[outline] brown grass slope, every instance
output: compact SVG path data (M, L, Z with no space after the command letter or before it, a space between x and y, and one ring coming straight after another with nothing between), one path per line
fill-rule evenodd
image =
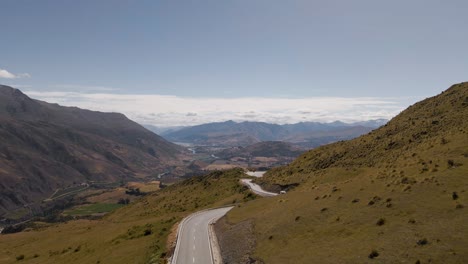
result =
M17 233L0 235L0 263L109 263L135 264L144 263L164 263L165 258L170 255L171 245L167 245L168 236L175 230L175 224L190 213L207 208L226 205L239 201L246 201L254 198L247 188L238 184L240 178L244 176L243 170L238 169L222 172L214 172L202 177L194 177L160 190L112 213L99 220L80 220L57 224L47 224L42 229L38 223L38 228ZM21 262L17 262L17 257L25 256Z
M64 107L31 99L16 89L0 85L0 218L9 211L27 204L39 202L49 196L58 188L63 188L73 184L89 181L114 181L130 179L165 171L167 167L180 165L182 163L178 157L182 152L181 148L165 140L118 113L103 113L71 107Z
M465 263L468 259L468 160L468 83L461 83L453 86L442 94L422 101L410 107L392 120L385 126L357 139L331 144L305 153L288 166L272 170L258 182L268 187L298 183L300 185L285 195L267 199L256 200L233 210L227 216L227 221L233 225L247 220L254 221L256 242L254 257L267 263Z

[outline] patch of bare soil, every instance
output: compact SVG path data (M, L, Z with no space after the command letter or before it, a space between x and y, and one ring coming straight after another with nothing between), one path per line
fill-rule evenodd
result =
M249 220L243 221L235 225L231 224L227 221L226 216L224 216L217 221L215 225L215 230L220 248L223 261L223 263L255 264L263 264L263 262L252 258L252 254L255 247L255 238L253 234L254 230L253 221Z

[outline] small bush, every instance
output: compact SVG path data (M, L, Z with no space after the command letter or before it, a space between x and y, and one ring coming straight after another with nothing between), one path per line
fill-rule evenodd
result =
M299 221L300 220L300 216L296 216L295 221Z
M152 230L150 228L146 228L148 229L145 229L143 235L146 236L147 236L152 234Z
M456 209L461 209L465 207L461 204L457 204L456 207Z
M450 159L450 160L447 161L447 163L449 167L453 167L455 164L455 162L454 161Z
M22 254L17 256L16 255L16 260L19 261L24 259L26 257Z
M427 245L428 244L428 240L426 238L422 238L424 239L421 239L417 241L417 245L424 246L422 245Z
M377 222L376 224L377 226L381 226L385 224L386 220L384 218L380 218Z
M416 222L416 220L414 219L410 219L409 218L408 223L413 224L417 223Z
M458 192L453 192L452 195L453 200L457 200L459 197L457 193Z
M368 257L368 258L373 259L379 256L379 254L376 250L372 250Z
M321 212L324 212L328 210L328 208L323 208L322 207Z
M354 199L353 198L352 203L356 203L360 201L360 199Z

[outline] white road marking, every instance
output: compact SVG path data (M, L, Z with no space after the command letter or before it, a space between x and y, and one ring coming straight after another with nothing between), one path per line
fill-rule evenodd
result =
M191 256L193 264L212 264L213 254L219 255L219 252L212 252L212 243L210 235L209 226L216 219L222 216L233 207L227 207L225 208L221 208L203 211L189 216L184 219L179 226L178 233L178 238L171 264L188 264ZM193 226L198 224L198 229L193 228ZM190 244L192 244L192 252L190 252ZM199 240L196 238L197 232ZM190 240L190 236L192 236L193 240ZM181 260L185 258L184 262Z

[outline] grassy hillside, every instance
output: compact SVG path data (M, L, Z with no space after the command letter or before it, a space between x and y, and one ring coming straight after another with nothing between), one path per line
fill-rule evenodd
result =
M0 235L0 263L18 263L17 258L24 258L20 263L157 263L162 262L171 246L166 244L170 233L175 230L175 224L184 217L192 212L206 208L229 204L254 198L246 188L238 184L239 179L243 176L243 170L231 170L223 172L214 172L202 177L195 177L163 189L134 203L120 209L100 220L83 220L71 221L67 223L50 225L37 223L37 229L14 234Z
M285 195L267 199L256 200L233 210L227 216L227 222L234 225L247 220L253 221L256 243L253 257L267 263L466 263L468 256L468 169L468 82L453 86L438 96L424 100L410 107L381 128L354 140L327 145L303 154L291 164L271 171L262 179L257 180L265 186L272 188L294 184L300 184Z

